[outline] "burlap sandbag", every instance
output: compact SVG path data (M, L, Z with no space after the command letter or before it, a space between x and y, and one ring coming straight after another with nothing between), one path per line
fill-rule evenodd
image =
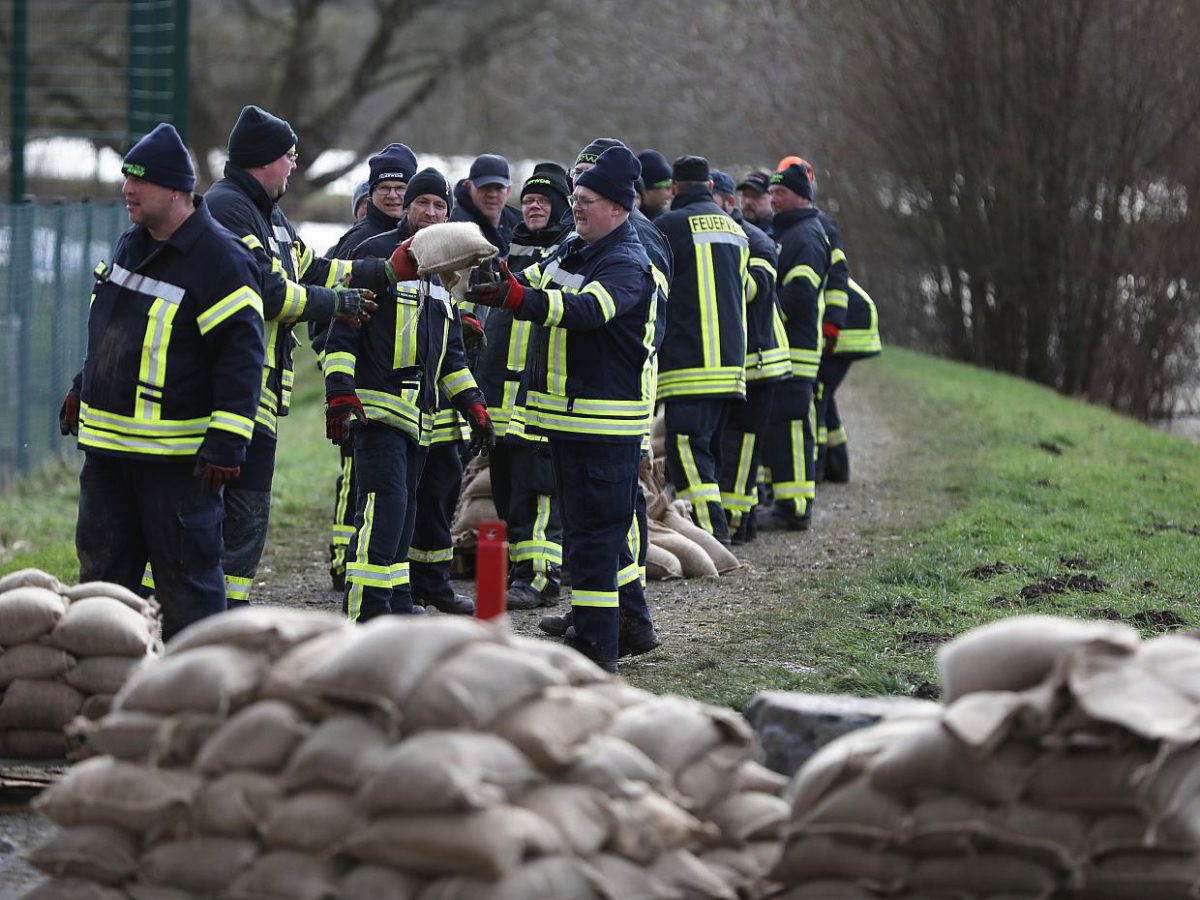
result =
M29 586L42 588L55 593L63 593L64 587L56 577L35 568L24 568L0 577L0 594L19 588Z
M377 771L362 783L358 793L358 804L367 814L469 811L501 803L541 782L543 777L526 757L510 742L493 734L455 731L426 731L415 735L388 750Z
M710 558L719 574L725 574L739 568L741 564L730 550L721 543L714 535L694 524L690 519L681 515L672 508L667 508L660 519L663 524L700 546Z
M1141 806L1143 787L1157 757L1157 748L1146 743L1136 747L1131 747L1119 754L1103 751L1078 750L1048 756L1039 763L1028 779L1026 799L1033 804L1070 810L1098 812L1138 811Z
M496 255L497 249L485 238L476 224L469 222L448 222L432 225L422 229L413 237L410 249L417 262L419 274L448 274L472 267Z
M769 878L768 874L774 870L782 857L782 848L777 840L751 842L742 847L721 846L701 851L698 856L702 863L741 896L757 897L765 894Z
M53 679L67 672L75 665L75 658L63 650L40 644L35 643L19 645L7 648L0 655L0 688L6 687L17 679L38 681Z
M427 672L402 708L406 727L414 729L448 727L487 728L505 711L532 698L548 687L566 684L566 679L560 671L538 659L527 655L507 645L477 642L447 657Z
M1192 900L1200 895L1200 854L1172 854L1149 851L1130 851L1108 854L1094 861L1094 867L1081 894L1089 900L1188 900Z
M359 714L339 714L325 720L315 727L292 754L283 773L283 780L290 789L329 787L353 790L379 770L393 741L383 727Z
M140 846L136 836L125 830L105 825L82 825L60 830L29 853L28 860L39 870L51 876L71 876L93 880L104 884L117 885L131 877L137 868Z
M709 577L717 577L718 573L715 565L703 548L686 537L655 520L650 520L648 526L648 537L651 546L657 546L665 550L677 559L684 578Z
M1141 644L1136 653L1138 664L1147 671L1154 673L1196 701L1200 703L1200 635L1194 632L1187 634L1164 634Z
M1186 853L1200 850L1200 797L1194 797L1186 807L1156 822L1151 821L1142 815L1130 812L1114 813L1089 818L1087 839L1090 855L1097 856L1118 851L1153 849L1176 853Z
M482 522L495 520L499 518L494 502L490 496L484 497L462 498L456 510L452 522L451 530L454 535L465 535L477 532Z
M267 662L261 654L230 647L206 646L191 649L157 660L138 669L117 695L114 705L116 709L135 710L168 714L187 711L225 715L239 708L252 699L267 670Z
M0 729L41 730L61 730L79 713L83 700L82 694L68 685L55 681L38 681L16 680L8 686L0 703Z
M470 875L487 878L501 877L529 857L564 852L563 840L549 823L529 811L516 807L500 805L476 812L459 814L394 815L381 817L350 833L345 844L345 852L364 861L390 865L418 875Z
M330 631L297 645L274 662L262 683L259 692L259 699L277 699L286 702L300 710L310 719L315 721L324 719L339 712L335 703L320 697L304 684L305 673L328 658L355 636L355 629Z
M617 713L615 705L594 692L562 687L551 687L535 698L504 713L494 724L495 733L511 742L541 769L555 770L568 766L591 735L605 731Z
M0 732L0 755L16 759L35 760L61 760L66 758L70 750L70 744L64 730L45 730L28 729L24 730L9 730Z
M254 861L261 851L255 841L215 837L198 837L160 844L143 853L139 865L139 876L146 881L200 894L216 893L226 887Z
M191 806L201 786L200 776L184 771L147 768L116 760L106 755L82 761L69 769L63 778L46 789L33 802L34 808L59 825L109 824L140 833L152 828L168 826L179 819Z
M575 760L561 778L566 782L594 786L611 797L635 796L650 788L663 792L672 790L671 777L649 757L629 742L609 735L597 735L581 748Z
M613 834L609 849L636 862L648 865L661 853L678 848L714 843L721 837L718 831L711 823L702 822L659 793L652 791L646 791L635 797L611 800Z
M647 545L646 570L646 576L648 580L654 581L679 579L683 577L682 566L678 558L660 545L655 543L651 540Z
M128 895L117 888L109 887L91 880L71 877L51 878L35 887L29 892L22 895L22 900L129 900Z
M972 630L939 648L938 663L946 704L974 691L1019 691L1034 686L1048 676L1056 663L1072 650L1093 643L1133 651L1139 640L1136 630L1129 626L1113 622L1085 621L1047 616L1023 616L1004 619Z
M911 828L911 810L907 805L874 787L867 775L861 774L854 779L841 784L820 796L813 805L801 808L798 804L794 810L792 833L802 837L823 836L871 841L903 840Z
M86 719L99 720L110 713L115 699L115 694L93 694L85 697L80 709L80 716Z
M484 464L479 467L465 484L462 493L462 499L488 498L492 497L490 467Z
M636 746L665 770L674 775L693 762L705 756L724 743L744 750L743 760L749 758L755 745L754 733L744 719L730 710L707 706L682 697L666 696L652 699L638 706L622 710L615 719L610 733Z
M649 868L650 875L680 892L686 900L738 900L737 893L695 855L688 850L678 849L661 854Z
M31 584L24 586L14 586L21 581L13 578L23 573L17 572L0 581L0 585L11 580L14 585L0 593L0 647L10 647L33 642L51 632L66 613L67 605L63 597L53 590Z
M781 839L790 815L790 807L783 799L760 792L737 792L729 795L705 814L707 818L720 830L722 842L739 846L754 840Z
M497 880L487 880L463 876L441 879L431 882L421 894L420 900L625 900L624 895L615 895L605 884L603 878L597 870L582 860L564 856L552 856L530 861Z
M147 618L119 600L104 596L92 596L72 602L63 617L45 639L52 646L59 647L79 657L111 656L144 657L154 644Z
M335 900L339 880L343 867L338 861L292 851L282 850L265 853L253 862L220 894L221 900ZM363 900L378 900L375 895L363 894Z
M195 647L211 645L231 646L264 654L274 661L296 646L326 633L352 629L344 617L323 611L251 606L243 609L232 610L225 614L204 618L190 626L172 639L165 652L169 657Z
M772 770L753 760L748 760L739 767L735 775L734 788L738 791L755 791L781 796L788 785L789 778Z
M613 896L622 900L680 900L681 895L680 891L655 876L647 868L630 862L617 854L604 853L591 858L589 862L600 874L603 882Z
M611 801L599 789L579 785L552 784L539 787L527 792L516 801L518 805L535 813L548 822L559 832L569 850L576 856L587 857L599 852L610 840L616 823Z
M63 681L86 694L117 694L134 672L143 663L143 658L120 656L101 656L83 659L63 675Z
M557 642L511 634L505 642L524 656L537 659L547 664L564 675L569 685L578 686L587 686L615 683L615 680L583 655Z
M127 710L114 710L87 732L86 742L89 748L97 753L108 754L122 760L166 766L188 764L193 760L199 748L224 721L220 717L199 713L184 713L169 717L153 713Z
M1036 898L1050 896L1061 883L1053 872L1033 862L1016 856L997 853L983 852L951 857L918 859L914 861L910 885L917 896L934 895L944 891L958 891L977 894L995 894Z
M356 866L348 871L341 881L337 900L412 900L416 900L426 882L420 878L383 865L365 864Z
M822 879L791 888L773 897L772 900L840 900L876 900L880 895L859 886L848 880L826 880ZM957 896L954 900L965 900Z
M121 585L107 582L87 582L64 589L60 592L71 602L95 596L103 596L118 600L140 614L151 617L157 613L157 604L140 596Z
M357 823L357 811L351 795L345 792L329 789L314 789L293 794L275 803L260 831L263 841L270 847L294 850L318 855L330 852Z
M309 726L292 706L277 700L263 700L245 707L228 719L201 748L196 759L196 767L205 774L212 775L234 770L256 770L275 772L282 768L296 747L308 733Z
M769 877L784 884L793 885L821 879L848 879L856 881L860 886L887 891L896 891L905 886L911 877L913 861L903 854L867 844L827 837L810 837L787 842L783 850L782 856Z
M750 760L755 750L755 745L737 742L718 745L697 760L681 769L676 776L675 783L677 790L688 799L690 808L697 810L706 810L729 795L734 789L736 775L742 764Z
M272 810L283 796L283 787L277 778L259 772L231 772L203 784L186 818L186 832L191 834L241 838L253 837L270 816Z
M665 413L660 413L653 418L650 433L650 440L651 448L654 458L659 459L664 459L666 455L665 450L666 432Z
M373 705L398 720L402 706L423 678L442 660L452 655L469 643L491 640L499 633L476 621L459 617L439 616L415 621L412 617L380 617L356 629L353 634L321 659L314 661L301 675L301 683L318 695L330 699Z
M207 900L207 898L189 891L163 885L135 881L125 884L125 890L128 900Z

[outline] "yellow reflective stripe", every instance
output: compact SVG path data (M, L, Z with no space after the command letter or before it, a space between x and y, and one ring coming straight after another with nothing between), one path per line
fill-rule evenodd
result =
M699 303L700 333L704 366L715 367L720 365L720 346L719 323L716 292L714 259L711 244L697 243L694 248Z
M831 265L841 262L846 262L846 256L842 248L832 248L830 260Z
M540 408L551 411L573 412L577 414L590 413L614 415L620 414L639 416L646 414L650 405L646 400L630 400L569 397L531 390L529 395L530 399L536 399Z
M298 321L303 314L307 304L307 288L303 285L285 279L284 299L280 311L273 317L275 321L288 322Z
M342 374L354 379L356 368L356 356L353 352L345 351L326 352L324 375L328 376L334 374Z
M521 270L520 273L532 287L539 288L543 287L543 280L544 276L539 263L533 263Z
M679 497L690 501L699 526L711 533L713 529L707 501L720 502L720 492L717 485L703 482L696 464L688 436L680 434L676 436L676 448L688 487L677 493Z
M227 601L248 601L253 584L253 579L249 578L225 574L224 578L225 582L225 590Z
M241 310L249 307L256 312L259 319L263 317L262 301L258 293L248 286L243 285L212 305L198 317L197 322L200 333L204 335Z
M773 281L777 276L777 271L774 265L768 259L761 257L751 257L748 263L749 267L761 268L767 272Z
M758 288L757 281L751 277L747 271L747 275L743 280L744 302L748 304L752 302L756 299L758 292Z
M562 291L554 289L549 289L544 292L548 302L547 312L543 324L550 326L557 326L562 320L565 310L564 300Z
M277 415L271 410L261 406L256 413L255 423L262 426L270 433L274 434L277 430Z
M652 263L651 266L652 277L658 291L662 296L664 300L668 298L670 283L664 272Z
M249 248L252 250L259 250L264 249L264 247L260 240L253 234L249 234L242 236L240 240Z
M602 591L588 590L572 587L572 606L615 608L619 606L618 591Z
M547 389L548 394L566 395L567 378L567 345L568 335L565 329L554 328L548 332Z
M375 492L367 493L364 504L363 522L359 530L355 557L366 557L373 532L375 512ZM362 592L363 584L357 580L350 577L351 560L347 560L347 571L346 576L348 587L346 600L348 619L352 622L357 621L361 612ZM390 587L390 578L388 584L380 586Z
M640 577L639 568L635 562L619 570L617 576L617 582L618 588L640 581Z
M642 437L650 423L649 413L639 421L616 420L591 417L574 417L567 415L547 413L531 407L527 414L527 420L530 426L549 431L577 434L589 434L614 437Z
M324 286L331 288L335 285L343 282L346 277L352 273L353 264L352 261L336 259L329 261L329 269Z
M467 389L477 388L477 384L470 370L465 367L448 374L439 379L439 386L444 390L448 397L453 398Z
M841 426L833 430L828 431L827 442L830 449L848 443L848 438L844 426Z
M165 439L188 438L195 436L202 436L208 427L209 417L180 420L163 419L149 420L107 411L83 402L81 406L81 418L86 419L86 424L96 428L104 428L109 430L150 437L160 437Z
M729 393L745 394L746 368L738 366L714 367L710 369L693 368L677 369L659 372L657 386L659 399L682 395Z
M155 299L150 306L139 366L139 382L134 388L134 408L138 410L139 418L148 420L161 418L162 387L165 383L168 350L173 320L179 308L179 304L160 297Z
M799 265L794 267L786 274L782 283L786 286L799 277L803 277L809 280L814 288L820 288L821 280L813 267L806 265Z
M825 300L826 306L831 306L843 308L847 308L849 300L848 295L845 291L835 290L825 290Z
M151 591L155 590L155 584L151 564L147 562L144 569L141 582L142 586Z
M599 281L592 281L583 288L580 294L590 294L596 298L600 306L605 323L610 321L616 316L616 305L609 291Z
M450 547L433 550L423 550L412 546L409 551L409 562L414 563L433 564L448 563L453 560L454 548Z
M223 430L248 439L252 438L254 423L252 419L227 411L216 410L212 414L209 424L210 429Z
M313 251L305 245L301 245L299 241L292 242L291 250L296 258L296 264L297 278L302 279L311 265L315 257ZM327 284L326 287L331 287L331 284Z
M732 491L727 495L723 494L722 500L726 508L739 513L749 513L754 507L756 500L756 485L751 482L751 464L757 435L752 432L742 433L742 438Z
M533 323L522 320L513 320L507 349L506 368L510 371L519 371L524 368L528 351L528 345L532 333Z

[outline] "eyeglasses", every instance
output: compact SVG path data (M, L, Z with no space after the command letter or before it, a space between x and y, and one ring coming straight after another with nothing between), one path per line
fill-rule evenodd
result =
M286 155L287 159L293 163L297 163L300 157L297 151L291 149Z
M387 195L403 196L406 190L406 185L392 186L378 185L375 189L376 192Z
M521 206L528 206L549 207L552 205L550 200L539 194L530 194L521 199Z
M575 195L571 195L569 199L570 207L577 208L581 207L587 209L604 198L601 197L589 198L585 198Z

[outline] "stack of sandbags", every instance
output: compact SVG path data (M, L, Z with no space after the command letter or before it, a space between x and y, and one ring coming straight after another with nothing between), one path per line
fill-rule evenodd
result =
M664 476L652 455L643 460L638 477L647 502L649 540L646 565L648 580L669 580L677 578L716 577L738 568L740 563L731 551L712 535L692 522L688 503L683 500L671 500Z
M108 712L113 696L144 659L156 653L157 606L118 585L97 582L66 588L50 574L27 568L0 579L0 756L27 759L63 759L70 751L64 729L77 715L96 720Z
M736 714L679 698L662 698L629 687L561 645L511 635L503 625L449 617L387 617L353 629L333 615L276 609L236 611L199 622L173 639L162 659L136 672L89 738L99 755L75 766L35 804L63 830L31 856L53 879L30 898L97 896L102 886L137 900L213 897L230 900L408 898L423 900L558 900L641 897L645 900L752 896L778 857L788 811L778 778L753 761L758 751L753 732Z
M476 546L480 522L499 519L492 494L490 471L486 457L475 457L468 465L464 473L463 486L451 525L453 543L456 550L470 550Z
M947 705L929 715L881 723L828 744L799 771L788 790L793 813L784 856L773 875L792 888L781 897L1038 898L1068 896L1167 900L1200 896L1200 639L1172 634L1141 643L1136 632L1124 625L1033 616L1006 620L977 629L942 648L939 658Z

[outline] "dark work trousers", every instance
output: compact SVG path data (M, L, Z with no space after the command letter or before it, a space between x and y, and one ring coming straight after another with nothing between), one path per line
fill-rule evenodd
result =
M357 507L353 460L353 447L349 445L339 447L341 468L335 486L335 502L332 525L330 549L330 573L336 575L344 575L346 562L346 551L354 532L354 520Z
M760 383L751 381L747 385L746 402L729 401L728 416L722 436L721 466L719 472L719 483L723 505L731 528L736 529L745 515L749 514L757 503L758 470L763 459L769 431L772 402L777 382Z
M364 621L390 613L412 613L412 607L408 555L415 522L417 487L426 451L401 432L384 425L368 424L352 429L358 490L355 534L347 551L346 589L343 608L350 621Z
M271 493L277 446L277 437L256 429L247 451L247 456L239 474L225 489L224 555L222 562L225 575L226 593L229 609L248 605L250 592L265 546L269 524Z
M816 402L817 446L816 481L825 479L827 460L830 464L830 480L842 481L848 480L849 472L846 434L841 419L836 400L836 392L848 373L852 360L844 357L828 355L822 358L819 371Z
M777 385L774 393L766 459L770 468L773 493L776 504L786 513L800 517L804 516L815 495L815 413L813 407L813 381L794 377Z
M454 553L451 524L461 491L463 472L462 441L449 441L429 446L416 492L416 519L408 555L412 593L418 602L452 600L455 594L449 576Z
M729 403L728 398L679 398L665 401L666 453L666 475L676 488L676 496L691 502L695 524L724 541L729 541L729 532L718 483L721 450L720 441Z
M551 452L548 442L506 439L497 445L490 458L492 492L500 517L506 521L509 550L509 585L525 585L548 599L557 599L560 595L562 556L562 528Z
M88 452L80 474L80 501L75 543L80 561L80 582L108 581L137 592L148 561L156 574L155 593L163 611L163 640L168 640L192 622L226 609L225 586L221 568L223 508L221 494L204 491L198 476L192 474L196 462L147 462L140 460L124 460Z
M639 630L651 624L648 607L645 600L646 564L648 541L648 520L646 500L641 486L639 482L635 485L634 508L634 519L630 526L625 549L621 557L618 575L618 586L620 605L620 623L622 631Z
M629 593L630 608L622 611L617 582L619 569L629 560L629 532L635 513L640 446L637 442L624 443L552 438L550 443L562 515L564 562L572 574L572 623L578 640L589 648L589 656L614 665L618 657L618 636L621 612L636 620L650 620L643 595Z

